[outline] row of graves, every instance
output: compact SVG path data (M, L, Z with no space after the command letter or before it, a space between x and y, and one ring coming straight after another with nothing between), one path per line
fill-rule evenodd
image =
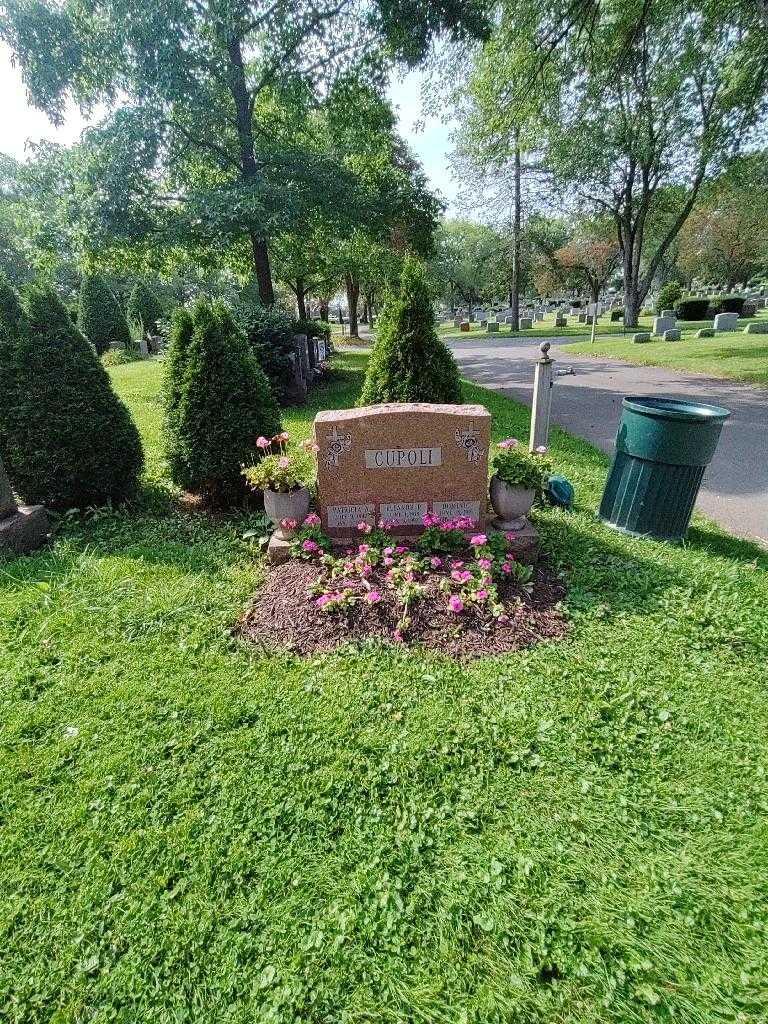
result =
M758 310L768 308L768 299L758 296L745 300L741 316L736 312L720 312L714 314L711 327L702 327L695 331L695 338L709 338L722 333L733 333L741 330L746 334L768 334L768 319L749 320L742 328L739 320L753 318ZM636 343L647 343L654 339L661 339L670 343L681 340L681 330L679 326L675 309L663 309L660 315L654 318L651 331L639 331L633 334L632 340Z
M318 336L309 337L305 334L295 334L292 339L293 347L289 354L291 365L291 378L287 396L288 403L295 405L302 405L306 403L309 391L323 373L324 366L332 351L330 341Z
M564 298L552 299L547 298L535 305L527 304L522 306L519 313L519 330L528 330L545 321L546 317L552 317L554 328L565 328L571 323L589 325L603 316L608 316L612 323L621 320L623 313L623 303L621 298L605 298L595 303L585 300ZM454 315L444 317L445 321L462 332L469 332L475 322L488 333L499 333L500 326L513 324L515 319L511 307L502 307L487 310L482 309L459 311Z
M315 417L313 440L305 444L316 460L317 489L291 517L286 504L269 513L275 527L269 546L267 582L246 609L239 626L242 636L264 647L287 646L299 655L331 650L344 643L377 640L401 645L418 644L461 658L501 653L562 636L567 626L559 604L566 593L561 577L540 555L538 532L529 517L532 503L543 494L538 485L552 470L546 447L531 451L511 437L490 449L491 415L483 405L393 404L323 411ZM507 466L509 480L522 479L526 486L498 483Z

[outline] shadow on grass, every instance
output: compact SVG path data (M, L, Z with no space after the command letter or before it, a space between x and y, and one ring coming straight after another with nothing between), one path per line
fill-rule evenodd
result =
M690 549L705 552L713 556L755 564L761 569L768 570L768 552L756 543L730 535L712 526L703 527L695 522L689 529L686 541L684 546Z

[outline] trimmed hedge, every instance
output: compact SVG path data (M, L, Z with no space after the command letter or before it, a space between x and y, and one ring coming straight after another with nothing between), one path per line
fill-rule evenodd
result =
M415 260L407 259L402 270L399 293L388 297L379 319L377 339L371 355L359 405L393 402L421 402L458 403L462 401L460 377L454 357L437 334L434 311L423 268Z
M95 348L97 353L101 354L111 347L129 348L130 342L130 334L126 318L117 300L104 280L98 276L89 276L84 279L81 286L79 300L78 323L79 328Z
M141 323L144 337L158 334L157 323L163 312L162 304L152 289L143 282L137 282L130 294L127 306L127 315L129 321L136 324Z
M283 311L250 302L241 302L236 306L233 314L236 323L243 332L254 355L268 379L275 397L280 404L285 404L293 379L293 335L297 333L294 320Z
M697 321L707 319L709 314L710 302L708 298L691 297L691 298L682 299L676 303L675 308L676 315L678 319L686 321Z
M741 296L722 295L716 300L712 300L717 304L716 313L727 312L734 312L742 316L745 298Z
M0 437L10 478L20 495L29 503L42 503L55 509L85 508L124 501L134 493L144 461L139 434L127 410L112 390L111 380L83 334L73 325L69 314L52 290L35 286L28 291L23 308L18 306L16 324L6 324L4 329L13 339L0 345L0 387L4 399L0 407Z
M246 489L241 467L257 460L256 440L259 435L272 436L280 430L280 414L268 381L226 305L199 300L190 313L181 311L174 315L170 344L166 359L164 392L166 432L166 454L173 481L184 489L202 496L208 503L218 506L232 505L245 499Z

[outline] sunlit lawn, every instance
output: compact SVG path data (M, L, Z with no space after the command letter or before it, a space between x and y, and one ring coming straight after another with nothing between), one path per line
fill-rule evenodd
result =
M163 476L157 362L113 368L111 377L137 418L150 458L145 499L133 509L68 520L51 550L0 568L0 1019L17 1024L78 1022L347 1024L761 1021L768 1015L768 792L767 761L768 557L700 522L681 549L624 537L598 524L594 515L607 460L584 442L556 432L552 446L558 468L577 484L576 513L537 512L549 556L568 577L571 630L565 642L466 665L416 650L366 645L303 661L242 646L230 629L264 572L244 534L252 517L210 517L181 504ZM361 383L361 356L345 355L309 407L286 416L291 431L306 435L316 408L353 404ZM495 437L526 434L527 412L502 397L467 385L466 398L485 402L493 413Z

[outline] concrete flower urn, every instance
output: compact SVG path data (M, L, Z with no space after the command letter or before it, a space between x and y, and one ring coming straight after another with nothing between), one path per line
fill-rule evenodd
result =
M526 525L527 519L535 497L535 490L522 487L518 485L511 485L495 475L490 480L490 495L491 503L497 517L495 525L499 528L505 530L520 530Z
M268 489L263 490L265 511L276 530L278 537L285 540L289 539L293 534L294 530L285 530L280 525L283 520L294 520L299 525L303 522L309 512L310 502L310 491L305 485L286 492L275 491Z

